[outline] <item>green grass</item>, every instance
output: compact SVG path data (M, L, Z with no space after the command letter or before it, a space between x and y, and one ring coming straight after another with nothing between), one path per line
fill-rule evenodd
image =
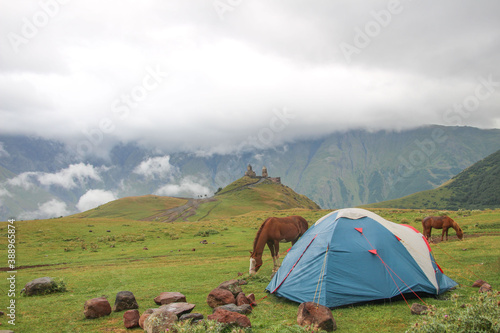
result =
M330 211L313 210L261 211L207 221L166 223L141 221L119 218L83 218L71 217L47 220L16 222L17 266L36 266L17 270L16 327L10 327L5 316L0 317L1 327L19 332L128 332L123 325L123 313L113 313L108 317L92 320L84 319L83 306L86 300L105 295L113 306L116 293L125 290L133 292L140 306L140 312L156 306L152 299L163 291L179 291L186 295L188 301L197 305L194 311L209 315L212 311L206 303L207 294L221 282L238 277L239 271L247 278L249 252L257 229L268 216L303 215L311 224ZM475 279L481 278L496 288L500 283L500 210L447 212L460 224L466 235L464 241L458 241L451 230L449 241L431 245L436 259L447 275L460 283L460 287L438 299L426 298L425 302L441 308L454 305L449 295L456 293L461 300L477 293L477 289L469 287ZM333 314L340 332L404 332L419 318L411 315L405 301L333 309ZM243 289L245 293L255 293L258 305L250 316L254 332L280 331L280 327L293 327L296 323L298 304L264 293L272 268L272 261L266 249L263 266L256 278L250 279ZM45 275L65 281L68 292L30 297L19 296L19 290L29 281ZM436 215L441 211L381 209L374 212L394 222L410 224L421 230L419 219L426 215ZM8 303L6 272L0 272L0 289L4 295L0 300L0 310L5 311ZM0 223L0 252L7 253L7 223ZM209 244L200 244L205 238Z

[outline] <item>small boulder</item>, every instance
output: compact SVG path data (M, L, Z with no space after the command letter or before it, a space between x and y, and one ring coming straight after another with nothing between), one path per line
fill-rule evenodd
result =
M144 328L144 323L147 318L154 312L154 309L147 309L147 310L143 312L143 313L140 317L139 321L139 325L143 330Z
M247 298L243 292L242 292L238 294L236 298L236 305L239 306L243 305L244 304L249 304L251 303L249 299Z
M48 277L41 277L43 278L38 278L33 280L29 282L25 285L24 290L26 296L39 295L50 293L54 292L57 288L57 284L52 278Z
M163 305L178 302L186 302L186 296L179 292L163 292L154 299L154 302L158 305Z
M148 333L164 333L166 330L171 328L172 324L176 322L178 319L176 314L166 309L158 308L153 311L147 318L144 322L144 330Z
M250 314L252 311L252 307L248 304L244 304L240 306L238 306L235 304L228 304L217 307L212 311L214 312L218 309L222 309L238 313L243 314Z
M487 283L483 283L479 289L479 292L482 293L486 293L490 291L492 291L492 289L491 285Z
M226 289L218 288L216 288L211 291L207 297L207 303L210 307L215 308L219 306L228 304L235 303L235 298L232 292Z
M425 314L428 310L428 307L422 304L417 303L413 303L410 309L412 314L417 315L421 315Z
M226 281L222 283L217 287L219 288L229 290L233 295L235 297L240 293L242 292L242 288L240 286L240 280L232 279L233 280Z
M179 302L175 303L172 303L163 305L158 309L163 309L167 311L169 311L175 314L179 317L183 314L190 313L193 309L197 305L184 302Z
M486 282L480 279L476 280L473 284L472 287L475 287L480 288L485 282L486 284Z
M109 315L111 312L111 307L109 301L105 297L96 298L92 299L86 301L84 305L84 314L87 319L93 319Z
M204 319L204 315L199 313L186 313L188 314L184 314L179 317L179 321L184 321L191 320L191 323L195 324L203 320Z
M315 330L318 329L324 330L330 332L336 330L337 326L332 314L331 310L327 307L313 302L306 302L301 304L300 305L298 310L297 323L301 326L307 326L312 325Z
M139 323L140 315L138 310L136 309L132 309L134 310L129 310L125 312L123 316L124 322L124 326L127 328L132 328L139 327Z
M257 306L256 299L255 300L255 295L252 293L248 295L247 298L249 301L251 306Z
M113 307L113 312L117 312L125 310L138 309L139 307L137 302L133 293L129 291L122 291L118 293L117 293L114 306Z
M248 317L242 314L222 309L217 309L215 312L207 317L208 320L215 320L221 323L225 324L229 326L236 326L244 328L251 327L251 323Z

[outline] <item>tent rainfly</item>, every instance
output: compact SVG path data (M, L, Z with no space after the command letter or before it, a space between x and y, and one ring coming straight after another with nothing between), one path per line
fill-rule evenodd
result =
M406 294L424 294L438 295L456 286L457 283L445 275L435 261L425 237L413 227L388 221L374 213L363 209L350 208L335 211L319 219L299 240L291 249L283 261L281 266L266 288L269 292L299 303L312 301L331 308L350 304L387 299Z

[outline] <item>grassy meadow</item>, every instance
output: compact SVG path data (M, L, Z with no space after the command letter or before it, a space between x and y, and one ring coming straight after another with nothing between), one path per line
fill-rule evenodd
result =
M238 277L240 271L249 284L242 286L245 293L255 293L258 305L249 316L254 332L278 332L296 324L298 304L266 294L264 290L270 279L272 261L267 248L263 258L264 264L256 277L248 278L249 253L257 229L268 216L303 215L311 224L330 211L293 209L250 213L227 218L215 218L207 221L166 223L133 220L122 217L68 217L48 220L16 221L16 259L17 263L16 288L16 326L9 325L7 316L0 316L0 329L11 329L18 332L141 332L141 328L126 330L123 325L123 312L113 313L107 317L92 320L84 319L83 307L86 300L96 297L106 296L113 307L116 294L125 290L133 292L138 302L140 312L156 306L153 299L162 292L177 291L186 295L188 302L196 304L194 311L208 316L212 311L206 303L207 294L221 282ZM437 242L440 231L432 232L437 244L431 244L436 260L448 276L461 284L458 288L435 298L424 299L426 303L441 307L452 307L452 294L462 300L478 293L478 289L470 287L476 279L480 278L490 283L496 291L500 283L500 210L456 211L447 213L463 228L465 239L459 242L451 228L449 242ZM411 315L407 304L403 301L340 308L332 310L339 332L403 332L421 318ZM25 297L19 293L27 282L45 275L65 282L68 291L49 295ZM421 219L425 216L443 212L426 210L374 209L374 212L394 222L409 224L421 230ZM6 279L8 233L6 221L0 224L0 249L4 259L0 282L0 310L5 312L10 299L6 296L10 285ZM290 244L283 244L280 252L286 251ZM206 238L208 244L199 243Z

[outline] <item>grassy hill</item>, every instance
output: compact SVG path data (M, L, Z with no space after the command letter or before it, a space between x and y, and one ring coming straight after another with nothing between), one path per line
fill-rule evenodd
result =
M180 206L187 203L189 199L182 198L155 196L157 195L144 195L146 196L128 197L119 199L107 203L90 210L77 214L73 215L74 217L85 218L125 218L135 220L141 220L149 217L159 212Z
M298 194L287 186L273 182L267 179L258 178L242 177L219 191L212 198L196 199L179 198L150 195L135 197L128 197L116 200L79 214L73 215L73 217L84 218L125 218L135 220L140 220L164 222L183 221L196 221L235 216L255 211L262 211L292 209L321 209L318 205L304 195Z
M379 208L383 207L400 208L413 208L448 209L452 210L465 209L475 209L496 208L500 207L500 150L499 150L461 172L450 180L439 187L432 190L423 191L397 199L361 206L367 208Z

